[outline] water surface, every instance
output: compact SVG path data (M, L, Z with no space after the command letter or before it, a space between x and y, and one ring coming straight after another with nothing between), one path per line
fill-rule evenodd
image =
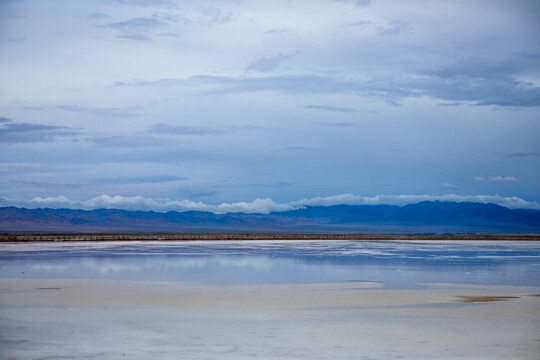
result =
M217 241L213 242L131 242L0 244L0 359L43 359L298 359L537 359L540 352L540 242L354 241ZM478 298L502 297L509 301L461 303L462 298Z
M3 245L0 249L0 268L2 277L29 278L75 278L98 279L175 281L222 285L320 283L360 281L379 281L387 288L413 289L424 283L445 283L540 286L540 242L475 242L471 241L451 242L424 241L420 242L376 241L286 241L192 242L139 242L24 244Z

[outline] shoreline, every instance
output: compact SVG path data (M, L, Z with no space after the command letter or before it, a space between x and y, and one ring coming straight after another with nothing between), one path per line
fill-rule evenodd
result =
M46 242L76 242L123 241L127 242L134 241L220 241L287 240L293 241L310 240L347 240L370 241L386 240L399 241L418 241L435 240L446 241L460 240L483 241L540 241L540 234L450 234L437 235L433 234L425 235L390 235L368 234L286 234L264 233L72 233L68 234L52 233L2 233L0 237L0 243L23 243Z

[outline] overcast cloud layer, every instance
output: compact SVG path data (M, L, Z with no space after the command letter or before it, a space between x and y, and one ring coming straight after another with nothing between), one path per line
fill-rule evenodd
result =
M424 200L495 202L508 207L538 208L540 197L540 5L537 1L483 1L287 0L265 1L219 0L187 1L161 0L6 0L0 2L0 200L1 205L132 209L267 212L312 205L388 203L397 205Z

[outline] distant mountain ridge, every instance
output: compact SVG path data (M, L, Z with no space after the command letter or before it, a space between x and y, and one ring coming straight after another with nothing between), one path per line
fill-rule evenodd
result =
M309 206L301 209L263 214L230 213L222 214L198 211L171 211L163 213L151 211L133 211L114 209L81 210L75 209L52 209L48 208L30 209L11 207L0 207L0 232L221 232L334 233L377 233L382 234L439 233L540 233L540 210L512 209L489 203L424 201L419 203L402 206L388 205L353 205Z

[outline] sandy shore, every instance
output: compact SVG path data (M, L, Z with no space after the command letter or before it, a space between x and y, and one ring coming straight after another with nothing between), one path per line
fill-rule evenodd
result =
M391 359L395 358L418 359L536 359L540 351L540 288L531 287L424 284L423 290L388 290L373 282L353 282L324 284L219 286L172 282L50 279L0 279L1 358L34 359L59 358L74 359L117 358L146 359L150 358L167 359L187 358L192 359L245 359L249 358L268 359Z

